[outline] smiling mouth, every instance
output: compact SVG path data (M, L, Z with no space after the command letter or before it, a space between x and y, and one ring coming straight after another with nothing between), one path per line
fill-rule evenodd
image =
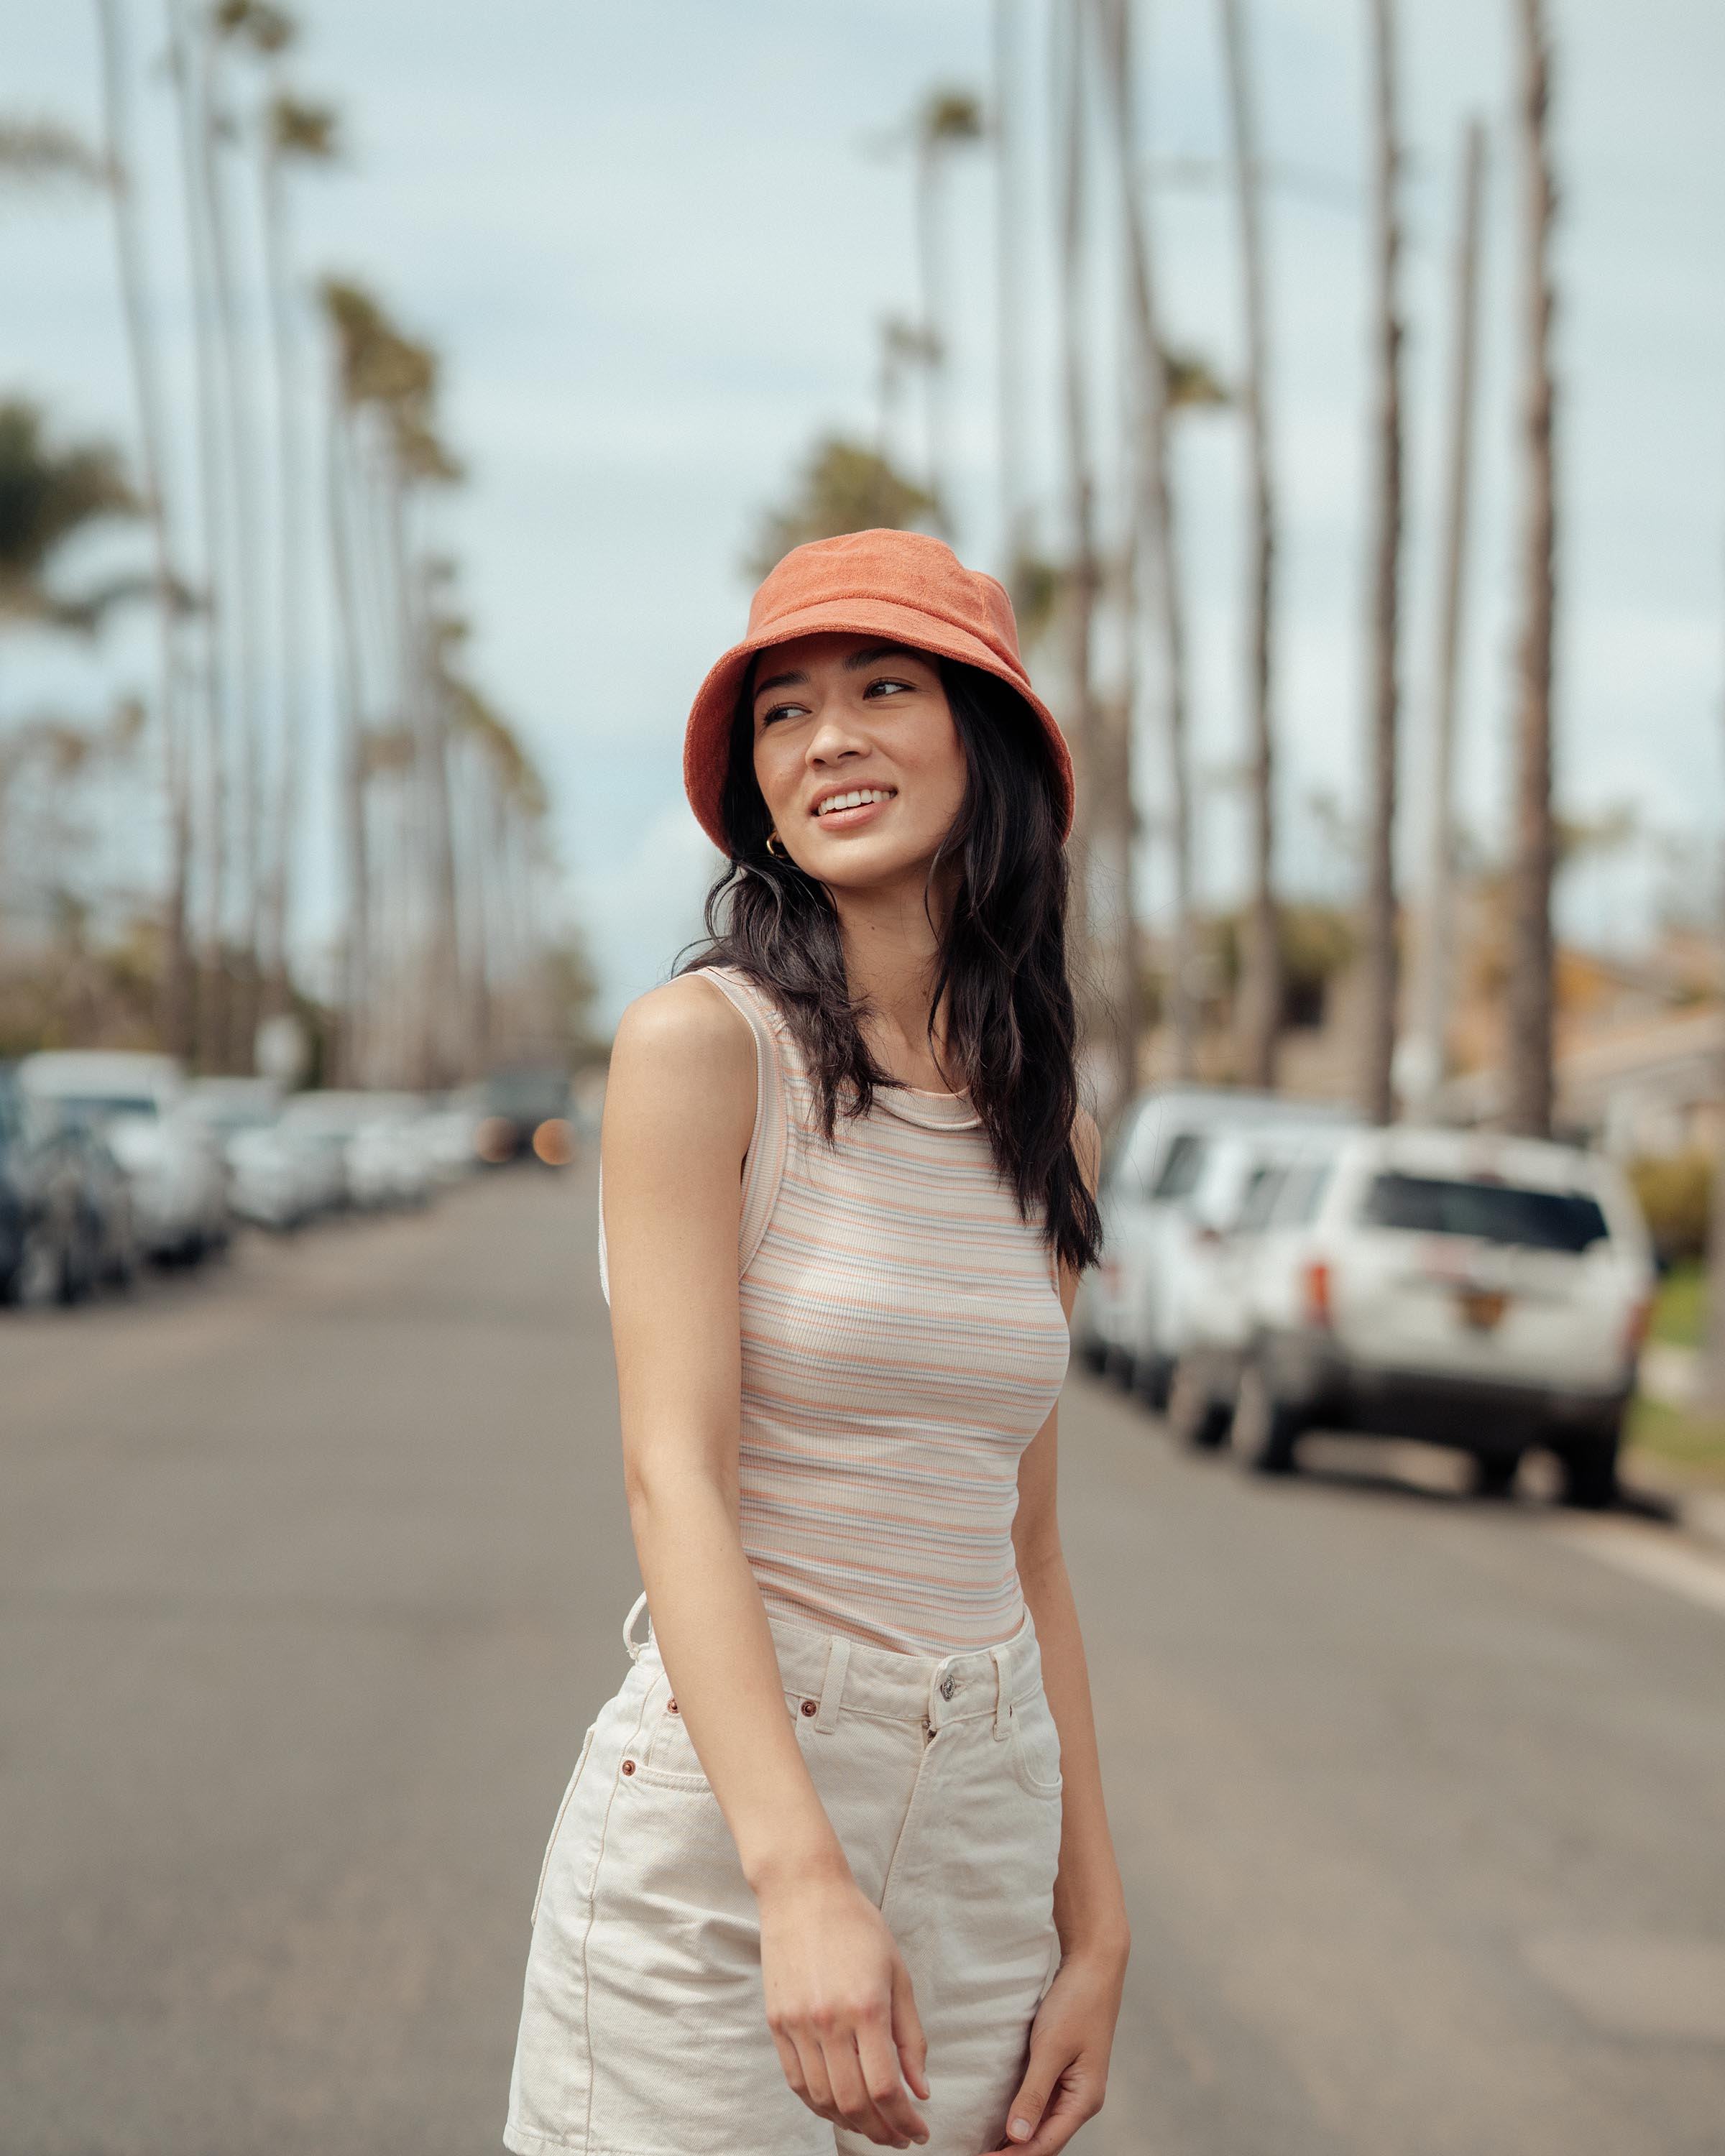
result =
M896 797L896 789L883 788L850 789L853 793L862 793L868 798L839 807L820 803L810 813L815 820L842 828L866 820ZM845 801L848 796L840 795L829 798L837 801Z

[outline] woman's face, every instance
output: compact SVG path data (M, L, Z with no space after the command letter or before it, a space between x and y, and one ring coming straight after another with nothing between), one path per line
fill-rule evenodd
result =
M769 647L757 657L752 701L754 772L782 844L806 874L834 887L867 886L914 871L920 880L961 808L968 775L963 750L935 658L881 637L823 632ZM823 803L855 793L876 797L850 808L822 809Z

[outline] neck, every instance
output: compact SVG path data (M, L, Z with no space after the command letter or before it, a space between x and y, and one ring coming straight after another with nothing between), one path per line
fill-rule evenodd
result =
M928 1030L931 998L938 962L937 937L924 909L924 886L919 874L914 884L834 891L849 984L855 998L867 1002L875 1017L864 1024L865 1037L875 1060L890 1075L929 1091L952 1091L950 1075L932 1063ZM944 1012L935 1014L933 1050L942 1065L947 1060ZM938 883L929 899L938 922L942 900Z

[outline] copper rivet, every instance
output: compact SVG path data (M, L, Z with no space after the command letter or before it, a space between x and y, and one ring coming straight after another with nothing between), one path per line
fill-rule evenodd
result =
M672 1713L677 1713L679 1711L677 1701L673 1697L667 1702L668 1711Z
M622 1772L626 1775L632 1775L635 1771L635 1763L631 1759L625 1759L622 1763Z
M814 1715L818 1710L816 1702L810 1699L805 1699L801 1702L800 1712L806 1717Z

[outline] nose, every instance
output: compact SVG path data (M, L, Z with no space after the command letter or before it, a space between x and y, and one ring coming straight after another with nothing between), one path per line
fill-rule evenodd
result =
M843 698L829 698L824 702L808 738L807 754L810 764L822 767L848 753L860 753L867 747Z

